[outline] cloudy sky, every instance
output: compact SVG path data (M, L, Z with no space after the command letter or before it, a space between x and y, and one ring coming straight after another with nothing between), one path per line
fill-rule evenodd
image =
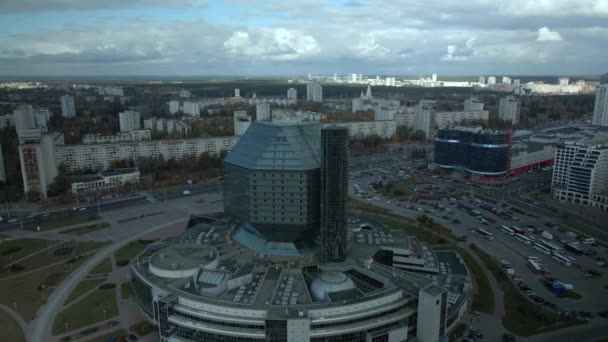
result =
M264 0L2 0L0 4L0 75L185 75L280 75L348 73L356 72L372 75L418 75L434 73L450 75L506 74L600 74L608 71L608 0Z

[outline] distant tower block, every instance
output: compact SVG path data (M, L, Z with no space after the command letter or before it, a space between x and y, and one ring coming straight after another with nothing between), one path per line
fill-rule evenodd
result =
M320 235L321 251L320 255L322 263L331 262L340 262L346 260L347 250L347 228L346 217L348 189L348 130L344 127L331 126L321 130L321 137L320 204Z
M239 88L235 88L234 92L234 96L235 98L239 98L241 97L240 94L240 90Z

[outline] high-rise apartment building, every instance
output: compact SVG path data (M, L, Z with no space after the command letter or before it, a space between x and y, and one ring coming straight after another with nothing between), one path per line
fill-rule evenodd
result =
M420 130L424 132L426 139L431 137L433 121L434 103L427 101L421 101L416 108L414 116L414 130Z
M240 136L244 134L245 132L250 126L252 122L251 116L247 115L247 111L234 111L233 115L234 133L235 136Z
M271 119L271 115L270 104L265 102L261 102L256 105L256 121L268 121Z
M74 100L73 96L65 95L60 97L60 100L62 112L62 116L65 118L70 118L75 117L75 109Z
M332 263L345 261L347 252L347 230L346 217L348 190L348 141L349 137L348 130L344 127L330 126L321 130L321 157L320 180L320 241L321 249L320 258L323 263L331 262Z
M484 110L484 102L475 97L471 97L471 98L465 100L464 105L464 111L480 111Z
M594 125L604 126L608 126L608 82L599 86L596 93L592 123Z
M512 81L510 77L504 76L502 78L502 83L505 84L511 84Z
M307 84L307 101L319 102L323 102L323 95L322 86L316 82L312 82Z
M499 118L503 120L512 124L517 124L520 122L520 118L521 102L512 96L507 96L499 100Z
M14 120L17 131L21 130L25 130L32 129L36 128L36 122L32 105L19 105L13 112Z
M180 102L175 100L171 100L170 102L169 100L169 111L171 115L178 113L180 110Z
M575 143L565 143L567 144L558 145L555 152L552 180L552 193L554 197L559 200L589 206L599 207L608 212L608 146L604 145L587 145Z
M490 85L496 84L496 77L492 76L491 76L487 78L487 84Z
M287 99L290 100L297 100L297 90L294 88L289 88L287 91Z
M567 86L569 83L569 78L567 77L562 77L558 78L559 85L563 86Z
M200 106L199 102L188 101L184 101L183 106L183 111L185 115L187 115L195 117L200 117Z
M481 84L485 84L486 82L486 78L483 76L479 76L478 83Z
M129 110L124 112L119 113L119 123L121 132L130 132L141 129L140 113L136 111Z
M241 97L240 93L240 89L239 88L235 88L234 91L234 96L235 98L239 98Z

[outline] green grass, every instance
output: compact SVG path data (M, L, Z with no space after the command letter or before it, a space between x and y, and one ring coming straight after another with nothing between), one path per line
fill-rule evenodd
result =
M413 224L399 219L376 215L368 214L369 217L383 224L391 229L402 230L409 236L415 236L419 241L428 243L432 245L440 245L448 243L445 239L433 234L429 231L417 227Z
M64 262L75 256L81 255L101 248L107 244L107 242L96 242L92 241L78 242L73 242L70 241L54 245L53 247L28 257L16 263L23 266L24 270L18 271L21 273L35 270L53 263ZM7 269L3 269L0 273L0 275L5 276L9 273Z
M37 231L37 227L40 226L40 231L50 230L59 228L63 228L68 226L80 224L97 220L101 218L96 214L92 214L88 215L70 216L64 218L49 220L45 220L40 223L32 223L23 227L26 229L34 231Z
M133 325L130 327L130 331L140 336L145 336L155 331L156 327L147 321L143 321Z
M1 337L2 335L2 341L9 341L20 342L25 341L25 337L21 328L15 319L14 319L8 314L3 311L0 311L0 326L2 330Z
M109 224L105 222L100 222L102 223L98 223L90 225L72 228L65 230L64 230L60 233L67 234L80 235L93 232L102 229L106 228L110 226Z
M351 197L348 201L348 205L351 210L358 210L367 212L372 213L382 214L386 214L390 213L390 210L383 208L378 207L364 202L353 198Z
M65 332L74 330L104 320L104 309L105 311L105 319L109 319L118 315L118 307L116 301L116 295L114 289L96 290L73 304L58 314L55 319L53 326L53 335L57 335Z
M155 212L153 213L145 214L141 214L137 216L134 216L118 220L117 221L117 222L122 223L130 222L131 221L146 218L144 217L149 217L158 215L164 213L162 212Z
M389 183L385 185L377 187L376 190L384 196L388 196L392 197L396 199L402 199L411 196L417 193L413 191L409 188L412 184L412 179L407 180L403 180L395 182Z
M12 261L16 261L35 252L58 243L59 241L26 238L24 239L12 240L0 243L0 264L3 268Z
M77 286L70 294L66 299L65 304L69 304L70 303L84 294L100 285L105 282L105 279L85 279L80 282Z
M490 314L494 313L494 294L491 288L489 281L481 267L469 253L464 248L453 246L440 248L438 249L452 250L457 251L465 263L469 272L475 280L477 287L477 292L473 295L471 308L474 310Z
M9 279L0 280L0 303L13 308L17 305L16 311L27 321L30 321L35 313L43 303L43 297L48 297L54 287L61 283L70 272L80 266L87 258L82 258L73 263L64 263L13 278Z
M124 329L120 329L116 330L111 332L111 333L88 340L84 340L84 341L89 342L107 342L109 339L114 338L114 339L128 335L128 332Z
M94 267L93 270L91 270L90 274L101 274L108 273L112 272L112 262L110 258L106 258L101 262Z
M121 298L124 300L129 299L132 295L130 282L126 282L121 284Z
M144 250L148 242L141 241L132 241L115 252L115 258L117 266L125 266L136 256Z

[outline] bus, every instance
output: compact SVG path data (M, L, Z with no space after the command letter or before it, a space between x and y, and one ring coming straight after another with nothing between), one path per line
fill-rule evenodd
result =
M513 236L515 235L514 231L510 228L506 226L502 225L500 228L502 232L503 232L511 236Z
M515 226L511 226L511 228L514 232L515 234L526 235L526 231L523 229L519 228Z
M582 255L583 253L583 251L579 248L571 243L569 243L564 245L565 250L569 251L577 255Z
M515 237L517 240L525 244L530 245L532 242L533 241L529 238L525 236L520 234L516 234Z
M528 259L528 265L529 267L533 272L537 274L541 274L545 273L544 269L542 268L540 263L536 261Z
M564 249L560 247L543 239L539 239L538 243L549 249L554 252L560 252Z
M482 237L488 240L494 240L494 235L491 233L483 229L480 228L476 230L477 234L478 234Z
M571 266L571 260L568 258L558 253L554 253L552 257L554 260L561 264L565 266Z
M550 255L551 254L551 250L544 246L538 242L535 242L533 246L534 249L546 255Z

